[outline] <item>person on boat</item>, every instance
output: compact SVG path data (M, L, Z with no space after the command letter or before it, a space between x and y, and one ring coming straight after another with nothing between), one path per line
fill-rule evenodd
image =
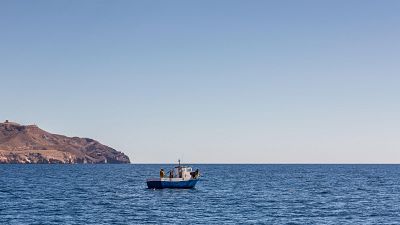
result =
M182 173L182 168L180 167L179 166L178 171L179 178L182 178L183 172Z
M199 176L199 171L197 168L196 171L192 172L190 172L191 178L193 179L197 179Z
M163 178L165 175L164 169L161 169L160 172L160 178Z
M169 173L169 178L172 179L174 177L173 170L170 170Z

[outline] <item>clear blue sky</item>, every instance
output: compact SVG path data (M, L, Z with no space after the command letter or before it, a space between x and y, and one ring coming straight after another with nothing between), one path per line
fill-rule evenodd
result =
M71 136L91 137L126 153L136 162L175 162L178 157L186 162L207 163L301 163L400 162L400 1L232 1L69 1L5 1L0 2L0 97L1 103L0 118L29 124L35 123L46 130Z

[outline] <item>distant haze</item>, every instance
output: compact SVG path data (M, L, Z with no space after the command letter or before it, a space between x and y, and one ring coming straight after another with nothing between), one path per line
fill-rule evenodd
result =
M37 124L49 132L95 139L129 155L133 163L175 163L179 157L183 162L198 163L400 163L400 1L164 1L6 1L0 1L0 120L9 120L24 124Z

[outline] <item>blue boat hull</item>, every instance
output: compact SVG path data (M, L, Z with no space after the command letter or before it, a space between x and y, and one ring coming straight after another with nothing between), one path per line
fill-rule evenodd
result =
M147 181L147 185L149 189L159 189L168 188L185 189L189 189L194 188L198 180L199 179L191 179L193 180L181 181L165 181L155 180Z

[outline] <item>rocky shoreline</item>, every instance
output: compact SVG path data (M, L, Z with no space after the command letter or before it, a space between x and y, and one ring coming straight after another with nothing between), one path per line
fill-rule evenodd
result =
M95 164L114 163L118 164L125 163L130 163L130 158L123 153L89 138L69 137L63 135L53 134L45 131L34 125L22 125L7 121L0 124L0 163L5 164L86 164Z

